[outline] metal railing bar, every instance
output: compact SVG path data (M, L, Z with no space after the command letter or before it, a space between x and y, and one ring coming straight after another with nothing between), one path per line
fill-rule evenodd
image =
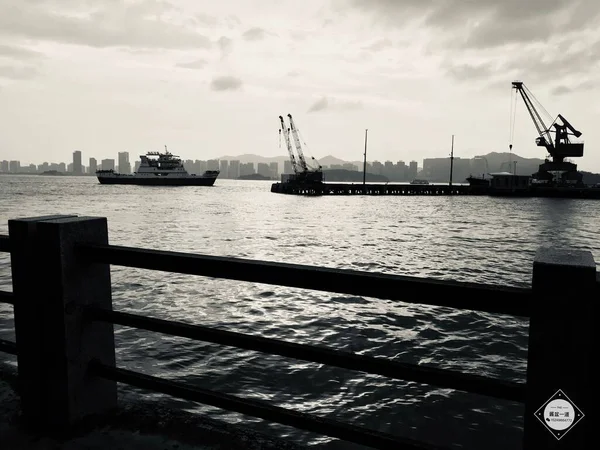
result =
M0 352L9 353L7 354L17 355L17 346L15 342L9 341L4 339L0 339Z
M14 305L15 300L13 299L15 298L13 293L11 292L4 291L0 291L0 303L2 303Z
M384 376L390 378L410 381L479 394L486 396L519 402L525 402L526 385L441 369L397 362L382 358L356 354L349 352L314 346L287 342L279 340L216 329L208 327L171 321L93 307L87 307L83 312L90 319L187 338L287 357Z
M222 257L97 244L81 244L80 249L88 259L97 262L146 269L274 285L393 300L408 303L433 305L460 309L530 317L532 293L531 289L507 287L460 282L428 279L345 269L338 269L235 258Z
M10 243L9 236L7 235L0 235L0 252L10 252Z
M435 450L440 448L405 438L395 436L369 429L271 405L263 401L241 398L231 395L194 387L186 386L181 383L139 373L125 369L112 367L93 360L90 364L90 370L96 375L107 379L179 398L196 402L286 425L378 449Z

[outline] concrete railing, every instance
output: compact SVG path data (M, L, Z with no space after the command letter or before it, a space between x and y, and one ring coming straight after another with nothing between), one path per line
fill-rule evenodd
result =
M203 389L116 367L113 324L121 325L277 355L524 403L525 408L523 449L559 449L581 450L590 448L597 384L592 384L592 356L598 344L597 333L593 333L598 287L595 262L590 251L539 249L534 262L532 289L524 289L422 279L384 274L134 248L109 245L107 219L98 217L50 216L9 221L9 236L0 236L0 251L11 252L13 293L0 292L0 302L14 304L16 343L0 339L0 351L17 354L23 414L29 424L41 430L67 429L83 419L117 407L117 383L128 384L376 448L402 448L421 449L433 447L412 440L239 397ZM299 344L115 311L112 306L110 264L116 265L308 289L525 317L530 321L526 384L410 364L316 346Z

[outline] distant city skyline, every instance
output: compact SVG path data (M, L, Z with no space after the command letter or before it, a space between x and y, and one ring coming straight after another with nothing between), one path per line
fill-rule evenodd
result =
M200 174L208 170L221 170L220 178L231 179L257 174L272 179L278 179L284 173L294 173L288 156L267 157L254 154L245 154L234 156L223 156L217 159L201 160L182 159L188 173ZM81 151L74 151L72 163L48 163L23 165L17 160L0 160L0 173L22 173L37 174L50 171L55 171L73 175L94 175L97 169L112 170L127 174L137 171L140 161L136 161L131 165L128 152L119 152L116 158L107 158L100 160L90 156L87 166L81 163L79 174L75 169L82 159ZM518 174L530 175L537 171L539 166L543 162L542 158L525 158L513 153L491 153L473 158L454 157L453 180L459 182L470 175L497 172L512 172ZM376 175L381 175L392 181L410 181L418 177L433 181L449 181L450 157L441 158L424 158L420 164L416 161L367 160L367 172ZM324 170L340 169L358 172L363 172L363 161L347 161L328 155L318 161Z
M569 2L462 1L319 0L266 2L248 1L197 2L190 0L92 3L88 2L3 0L0 4L0 118L4 128L0 137L0 160L67 161L75 149L102 160L124 150L135 156L167 146L184 159L213 159L225 154L259 153L268 156L286 154L278 139L278 116L292 113L312 156L332 155L350 161L362 159L364 130L368 127L370 160L406 161L449 156L451 136L455 134L455 155L465 158L494 151L504 153L512 142L514 151L525 157L545 158L545 150L535 145L537 132L520 98L511 135L511 81L523 80L553 119L560 113L580 131L587 145L583 157L575 160L582 170L600 171L600 104L593 100L600 93L596 78L600 45L600 1L576 0Z
M220 170L223 178L236 178L257 173L267 177L278 178L281 173L292 173L293 169L288 155L269 157L248 154L236 156L223 156L215 159L201 160L181 159L188 172L198 174L208 170ZM94 174L98 169L107 170L114 170L128 175L139 168L140 160L135 161L133 167L130 162L130 156L128 152L118 152L117 158L107 158L99 160L94 157L89 157L87 165L82 164L82 151L74 151L71 163L61 162L23 163L18 160L0 160L0 173L39 173L54 171L75 175ZM324 158L329 164L321 163L323 169L341 169L355 171L363 171L363 164L339 159L329 155ZM390 161L380 162L376 160L367 162L368 171L373 166L377 167L379 172L383 172L382 166L400 166L399 172L403 174L410 166L410 173L416 175L418 163L414 161L406 163L399 161L394 163Z

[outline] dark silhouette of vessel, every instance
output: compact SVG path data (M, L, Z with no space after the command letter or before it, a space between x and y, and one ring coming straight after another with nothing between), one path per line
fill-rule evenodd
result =
M187 172L180 158L171 154L167 151L165 145L165 153L153 152L149 152L145 155L140 155L141 161L140 166L136 172L132 174L123 174L110 170L100 170L96 171L97 178L101 184L121 184L155 186L213 186L220 172L217 170L209 170L200 175L190 174Z

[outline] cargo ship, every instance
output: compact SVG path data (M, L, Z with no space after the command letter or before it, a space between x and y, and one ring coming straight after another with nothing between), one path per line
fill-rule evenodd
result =
M150 152L140 156L141 161L138 170L132 174L123 174L110 170L100 170L96 171L96 176L101 184L121 184L155 186L213 186L220 172L217 170L207 170L202 175L189 174L185 168L180 158L168 152L165 145L165 153Z

